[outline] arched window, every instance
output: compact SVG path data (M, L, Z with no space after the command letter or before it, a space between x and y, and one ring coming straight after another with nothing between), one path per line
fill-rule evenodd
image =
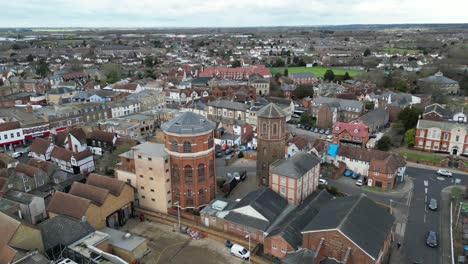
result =
M201 182L199 181L204 181L205 179L205 165L201 163L201 164L198 165L198 181Z
M193 177L192 167L190 165L186 165L184 168L184 172L185 182L188 183L192 183L192 175Z
M174 197L174 202L180 202L180 193L179 189L175 188L173 191Z
M173 182L176 183L180 182L180 174L179 167L178 165L174 165L172 171L173 178L172 179Z
M209 136L208 141L208 148L212 148L213 146L213 140L212 136Z
M214 160L210 160L209 163L209 177L212 178L214 177Z
M188 189L186 195L186 206L189 207L193 207L193 201L194 201L193 197L193 193L191 189Z
M183 144L183 152L186 153L191 153L191 143L187 141L186 140Z
M175 140L174 139L171 143L171 151L178 152L178 142Z
M268 124L264 123L262 125L262 135L267 135L267 125Z
M199 206L201 206L205 204L206 202L205 191L202 189L200 189L199 192Z
M278 125L277 124L273 124L272 131L273 129L272 133L273 135L277 135L277 129Z

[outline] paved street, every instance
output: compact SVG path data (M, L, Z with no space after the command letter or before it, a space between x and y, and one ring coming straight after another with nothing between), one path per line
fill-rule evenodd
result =
M449 218L448 200L441 201L441 193L444 188L454 185L463 185L468 182L466 179L468 176L454 173L452 178L448 178L437 176L434 169L417 168L408 166L407 171L408 177L407 184L412 184L408 187L397 187L395 191L386 193L381 193L368 191L354 185L354 180L342 177L334 181L330 180L330 185L336 186L338 190L351 195L363 192L367 194L373 200L391 207L393 212L397 219L395 228L396 242L401 242L402 245L400 249L394 249L399 254L392 254L391 263L409 263L418 262L428 264L449 263L449 251L441 249L448 246L449 241L447 237L449 225L445 225ZM440 245L436 248L431 248L425 245L425 235L429 230L433 230L437 232ZM438 211L431 211L427 209L427 204L431 198L437 199L439 207ZM444 228L440 228L442 223L444 223Z

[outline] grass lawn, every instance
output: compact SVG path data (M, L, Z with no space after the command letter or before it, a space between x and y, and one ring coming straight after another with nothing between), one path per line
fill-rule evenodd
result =
M413 158L418 159L423 161L438 162L442 161L443 159L443 158L436 156L430 156L421 154L405 152L400 152L400 155L405 156L409 158Z
M312 73L317 77L323 77L326 71L326 70L330 69L333 70L334 74L337 75L343 75L347 72L352 77L359 75L364 71L354 70L349 70L338 68L330 67L316 66L314 67L309 67L311 68L303 67L288 67L288 73L306 72L310 72ZM284 67L280 67L276 68L270 68L270 70L273 76L277 73L279 73L283 74L285 69L287 68Z
M387 47L383 49L385 52L394 53L404 54L405 53L410 54L414 54L421 53L421 51L412 49L395 48Z
M372 186L368 186L366 185L361 188L364 188L366 190L370 191L379 192L386 192L382 189L377 187Z

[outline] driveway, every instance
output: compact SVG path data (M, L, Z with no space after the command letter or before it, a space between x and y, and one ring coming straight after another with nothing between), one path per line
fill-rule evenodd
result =
M238 183L238 184L231 193L228 198L233 200L242 198L248 193L257 189L256 168L256 161L242 158L236 160L232 165L226 166L223 158L218 158L216 161L216 171L218 179L224 179L225 175L229 172L240 171L247 170L247 179Z

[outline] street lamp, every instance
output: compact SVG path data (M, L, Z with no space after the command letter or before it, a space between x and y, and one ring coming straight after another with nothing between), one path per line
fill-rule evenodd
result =
M178 206L177 207L178 215L178 224L179 230L181 225L180 218L180 208L179 201L175 202L174 201L174 205Z
M246 233L248 234L244 237L249 239L249 251L248 249L249 253L249 264L250 264L251 254L251 234L248 230Z

